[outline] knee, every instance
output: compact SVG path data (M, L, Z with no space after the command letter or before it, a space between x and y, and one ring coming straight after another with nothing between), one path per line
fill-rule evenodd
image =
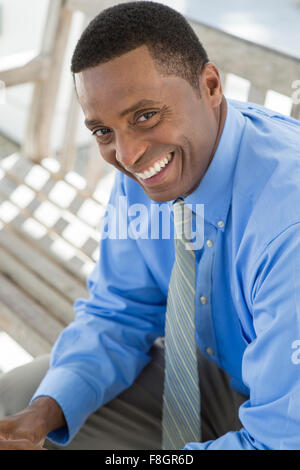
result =
M18 367L0 375L0 418L19 412L28 406L29 402L40 382L41 382L49 367L50 355L44 355L35 359L29 363Z

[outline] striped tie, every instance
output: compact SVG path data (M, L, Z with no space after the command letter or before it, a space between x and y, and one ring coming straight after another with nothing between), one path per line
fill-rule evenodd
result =
M201 438L200 421L200 394L198 376L195 334L195 254L188 243L186 234L190 234L192 212L185 206L182 200L178 198L173 205L176 236L175 241L175 260L171 275L167 305L165 332L165 374L163 404L162 431L163 449L170 450L182 449L187 442L199 442Z

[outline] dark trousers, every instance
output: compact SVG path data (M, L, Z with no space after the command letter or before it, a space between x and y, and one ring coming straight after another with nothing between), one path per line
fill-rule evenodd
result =
M110 402L91 415L69 445L60 447L46 440L45 445L48 449L79 449L130 450L134 449L151 450L161 449L161 435L162 399L164 375L164 351L163 342L161 338L154 343L151 351L152 360L141 373L133 385ZM248 398L230 388L228 375L209 360L198 350L199 375L201 395L201 413L202 441L213 440L230 431L240 430L241 426L238 416L238 408ZM0 376L0 418L17 412L25 408L49 367L49 355L40 357L29 363Z

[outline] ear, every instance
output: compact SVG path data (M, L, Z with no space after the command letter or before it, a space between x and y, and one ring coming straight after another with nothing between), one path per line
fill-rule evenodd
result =
M223 96L222 86L219 72L216 66L213 63L209 62L204 65L201 74L200 81L200 85L201 93L209 100L211 107L215 108L219 106L221 103Z

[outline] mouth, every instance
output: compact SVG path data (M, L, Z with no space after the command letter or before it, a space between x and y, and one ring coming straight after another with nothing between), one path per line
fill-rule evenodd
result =
M145 184L154 184L158 182L165 176L169 169L174 158L174 152L170 152L166 157L158 159L158 160L145 171L141 173L135 173L135 176L139 178Z

